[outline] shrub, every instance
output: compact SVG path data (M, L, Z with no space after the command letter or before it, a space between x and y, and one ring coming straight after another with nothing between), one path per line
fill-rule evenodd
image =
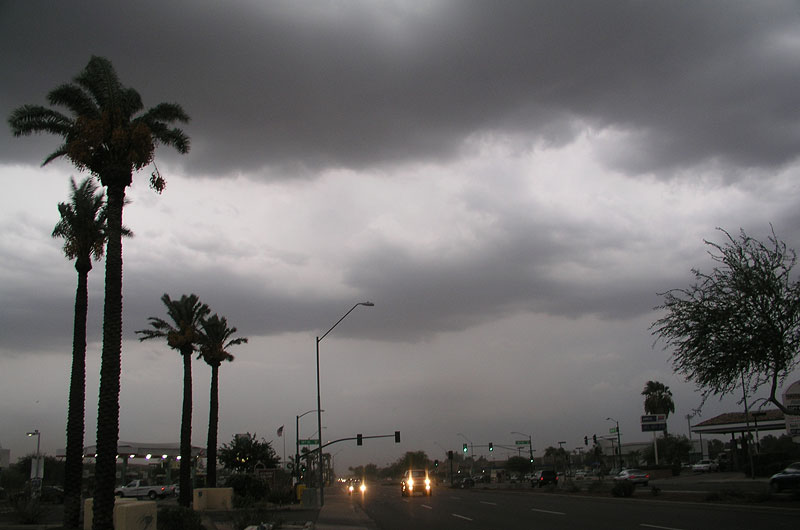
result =
M159 508L157 520L157 530L205 530L201 523L201 515L190 508L179 506L165 506Z
M616 497L631 497L634 493L635 489L635 485L631 482L627 480L620 480L616 481L611 491L612 495Z
M234 474L229 477L226 482L226 486L233 488L235 496L250 497L256 501L265 499L269 493L269 488L266 482L251 475L239 474Z
M20 523L25 524L35 524L39 522L44 512L44 509L39 501L34 498L23 496L18 496L14 502L14 508Z

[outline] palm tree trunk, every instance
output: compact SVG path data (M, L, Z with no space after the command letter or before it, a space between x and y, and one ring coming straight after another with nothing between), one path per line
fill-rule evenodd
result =
M186 507L190 507L192 496L191 469L192 459L191 449L192 415L192 383L191 360L193 349L189 349L188 353L183 353L183 373L184 371L182 414L180 434L180 452L181 456L179 478L180 489L179 498L179 505Z
M101 360L96 442L97 452L95 471L95 486L93 506L93 530L108 530L113 528L113 516L116 461L119 430L119 402L122 341L122 216L125 193L125 184L107 185L107 221L108 239L106 255L103 337Z
M212 367L209 414L209 425L207 441L207 467L208 487L216 487L216 456L218 425L218 364L213 364Z
M75 300L73 340L72 363L68 403L67 438L64 486L64 514L63 523L66 528L80 528L80 518L82 479L82 462L85 424L84 420L85 410L85 365L86 343L86 326L88 306L88 274L92 267L91 259L85 260L78 258L75 265L78 275L78 281Z

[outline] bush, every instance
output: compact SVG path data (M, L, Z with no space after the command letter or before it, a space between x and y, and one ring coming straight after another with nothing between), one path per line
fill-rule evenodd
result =
M631 482L627 480L620 480L616 481L611 491L612 495L616 497L629 497L633 496L635 489L635 485Z
M226 482L226 486L233 488L235 495L241 497L249 497L256 501L265 499L269 493L269 488L266 482L251 475L239 474L234 474L229 477Z
M35 524L39 522L44 512L44 509L39 501L34 498L23 496L17 496L13 504L19 522L23 524Z
M190 508L179 506L165 506L158 509L157 524L157 530L205 530L201 523L201 515Z

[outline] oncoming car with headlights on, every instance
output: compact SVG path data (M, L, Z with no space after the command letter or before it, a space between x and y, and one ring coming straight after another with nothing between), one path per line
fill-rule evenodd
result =
M347 488L348 494L351 495L355 492L360 492L362 495L366 493L366 483L362 480L352 480L348 482Z
M418 494L430 496L432 492L431 486L432 484L427 472L423 470L418 470L412 469L404 472L403 478L401 484L401 493L403 497Z

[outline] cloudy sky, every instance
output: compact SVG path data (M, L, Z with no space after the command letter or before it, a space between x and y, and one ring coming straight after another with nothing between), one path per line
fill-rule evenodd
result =
M249 430L293 452L296 416L316 408L315 340L357 302L370 299L376 306L358 308L320 343L324 439L402 432L402 444L379 440L333 446L337 468L373 462L382 465L413 449L438 457L465 442L514 446L515 431L532 434L537 452L562 440L570 450L619 421L624 441L641 440L642 388L649 379L670 385L677 405L670 430L687 433L686 415L701 403L694 386L673 375L668 355L649 333L661 291L691 283L690 268L711 269L703 239L722 242L717 227L764 237L772 222L779 237L799 248L800 12L795 1L734 2L388 1L1 1L0 5L0 107L5 116L23 103L46 104L46 93L77 75L94 53L111 59L123 83L139 90L147 108L165 100L181 103L193 120L184 127L193 145L186 157L160 148L155 159L168 187L159 196L146 185L152 168L135 175L123 221L136 235L124 243L124 331L120 440L175 443L179 435L182 361L164 344L135 338L150 316L166 316L159 296L195 293L250 339L221 370L219 441ZM24 432L39 428L45 452L63 449L76 272L50 234L76 171L64 161L39 166L60 140L49 136L13 138L6 126L0 133L0 443L16 458L36 449ZM99 370L103 262L90 275L86 444L94 444ZM194 444L204 446L207 427L209 367L194 362ZM736 397L709 401L695 421L738 408ZM310 414L300 421L300 438L314 438L317 422Z

